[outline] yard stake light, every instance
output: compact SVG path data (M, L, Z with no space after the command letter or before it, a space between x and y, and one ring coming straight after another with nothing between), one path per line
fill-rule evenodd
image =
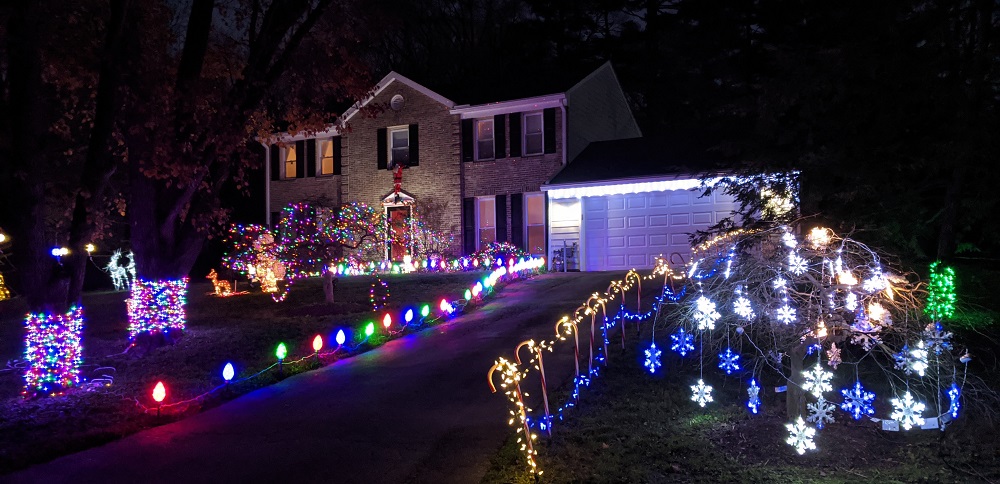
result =
M425 318L429 315L430 311L429 305L425 304L421 309L421 315L424 319Z
M235 375L235 373L232 363L227 363L224 368L222 374L227 386Z
M318 356L318 352L322 349L323 345L323 340L321 336L322 335L316 335L312 343L312 346L314 350L314 353L317 354L317 358Z
M279 376L283 375L283 365L282 367L283 360L287 355L287 348L283 342L278 345L275 353L278 360Z
M413 319L414 315L413 309L407 309L407 310L404 316L405 323L408 325Z
M392 323L392 319L390 315L388 313L384 315L382 323L387 332Z
M158 381L153 390L152 394L153 398L157 403L157 417L159 417L161 413L162 401L165 399L166 393L165 387L162 381Z
M342 346L345 342L346 341L346 337L345 333L343 329L339 330L336 336L336 341L338 345L338 346Z
M365 333L366 337L371 337L374 333L374 324L373 322L369 322L367 326L365 328Z
M472 294L470 290L468 289L466 289L464 293L464 299L467 300L467 301L472 299Z

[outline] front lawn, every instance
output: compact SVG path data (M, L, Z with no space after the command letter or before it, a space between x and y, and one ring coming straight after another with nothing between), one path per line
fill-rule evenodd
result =
M85 359L82 374L87 381L105 376L114 382L109 386L91 383L58 397L24 400L19 396L23 385L23 319L26 309L22 299L0 302L0 356L9 362L0 373L0 474L114 440L154 425L172 421L276 381L280 377L276 369L189 403L169 408L160 418L143 408L155 406L150 395L156 381L163 380L168 392L165 404L191 399L223 384L222 367L231 361L236 371L235 382L274 364L277 343L286 343L289 362L313 354L312 340L319 333L325 341L325 350L335 347L336 331L346 329L348 340L344 346L356 346L354 353L369 349L383 342L381 319L383 312L373 313L368 295L374 276L354 276L339 279L335 304L324 303L321 279L298 280L285 302L275 303L270 296L259 292L228 298L211 297L212 284L199 282L189 285L187 332L175 346L160 348L143 357L123 353L127 344L127 324L125 309L126 292L95 293L84 296L85 327L83 341ZM464 291L485 273L457 273L453 274L383 275L391 295L389 305L398 320L399 309L425 303L432 306L443 297L452 300L461 298ZM283 365L284 376L314 368L319 364L313 356L297 364ZM362 345L364 324L374 320L377 332ZM348 355L344 350L323 359L324 364Z

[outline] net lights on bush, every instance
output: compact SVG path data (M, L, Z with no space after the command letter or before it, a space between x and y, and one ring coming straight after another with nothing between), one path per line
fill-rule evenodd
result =
M80 383L80 366L83 358L82 345L82 333L84 321L82 307L74 306L66 314L28 314L26 318L25 357L28 369L24 376L25 380L24 395L29 396L43 396L61 392Z
M184 331L186 319L185 312L185 298L188 279L183 278L178 280L150 281L139 279L133 284L131 296L127 304L127 308L130 322L129 329L130 340L134 343L137 337L142 334L162 334L166 336L169 332L177 330Z

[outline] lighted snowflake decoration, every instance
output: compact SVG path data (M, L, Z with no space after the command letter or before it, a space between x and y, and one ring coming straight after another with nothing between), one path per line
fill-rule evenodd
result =
M872 277L864 281L862 285L862 289L867 292L872 293L884 290L887 286L888 283L886 279L880 272L876 272Z
M657 369L661 367L661 350L657 348L654 341L649 348L645 350L645 356L646 358L644 364L651 374L655 373Z
M935 352L935 354L939 354L943 351L951 350L952 346L950 339L953 333L944 331L943 326L939 323L930 323L925 329L924 334L927 344L927 349Z
M807 425L800 415L794 424L785 424L790 434L785 442L797 450L798 454L803 455L808 450L815 450L816 446L813 440L817 430Z
M755 379L751 379L751 381L747 391L748 393L748 401L747 406L753 414L757 414L759 410L761 403L759 396L760 388L756 383Z
M900 370L905 370L908 374L910 371L910 364L911 354L908 345L904 345L900 352L893 354L893 358L895 362L895 369Z
M832 391L832 386L830 382L833 376L832 372L825 371L818 361L812 370L804 373L805 380L803 384L803 389L813 394L814 397L820 398L823 392Z
M801 275L805 273L808 268L807 260L797 255L798 254L790 253L789 256L789 271L796 275Z
M961 393L960 389L954 381L948 391L948 395L950 400L950 404L948 412L953 420L957 418L961 407L960 399Z
M916 348L909 352L910 356L908 363L909 370L915 372L921 377L925 376L925 371L928 367L928 353L924 341L919 341Z
M737 315L746 320L752 320L755 316L750 300L743 296L739 296L734 302L734 311Z
M779 276L772 283L774 290L778 291L782 291L786 289L787 285L787 280Z
M821 429L828 423L833 423L834 421L833 413L836 408L836 406L828 402L822 396L818 398L817 402L807 404L809 415L806 420L813 423L817 426L817 429Z
M893 398L891 402L894 408L891 418L897 421L905 430L909 430L914 426L923 426L926 420L920 415L925 409L924 403L915 401L908 390L902 399L897 398Z
M731 374L735 371L739 371L741 369L739 364L740 354L732 352L731 348L727 348L724 352L719 354L720 361L718 365L719 368L726 372L726 374Z
M857 295L851 291L846 297L845 302L845 308L850 311L855 311L858 307L858 302Z
M791 307L787 305L787 304L777 309L776 316L777 320L782 322L787 325L792 323L796 321L796 309Z
M686 356L687 353L692 351L695 349L693 345L693 337L690 333L686 332L684 328L680 328L678 331L671 335L671 339L672 343L670 349L673 351L677 352L682 356Z
M845 388L841 390L844 400L840 408L851 415L854 420L859 420L863 417L873 415L875 411L873 405L875 398L875 394L864 389L860 382L856 382L855 386L850 389Z
M836 343L832 343L830 349L826 353L828 357L828 364L831 368L836 369L842 361L841 354L841 349L836 346Z
M696 301L696 309L694 315L694 319L698 324L696 329L703 330L715 330L715 323L722 315L716 311L716 304L703 295Z
M705 407L706 403L713 402L712 394L712 387L705 384L703 380L699 378L697 385L690 386L693 393L691 399L693 401L698 403L701 407Z
M793 234L789 232L785 232L782 237L783 242L787 247L791 248L795 248L798 244L797 240Z

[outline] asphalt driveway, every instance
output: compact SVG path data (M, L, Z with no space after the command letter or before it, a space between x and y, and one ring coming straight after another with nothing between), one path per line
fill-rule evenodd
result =
M448 323L390 342L375 350L314 371L300 374L179 422L154 428L106 445L64 457L2 478L6 482L143 482L293 482L301 480L339 483L478 482L487 469L488 461L512 430L506 425L507 403L503 396L489 393L486 372L498 355L510 355L518 341L551 336L556 319L577 307L590 293L606 289L609 281L622 275L610 273L549 274L508 286L490 303ZM545 366L551 387L571 380L572 357Z

